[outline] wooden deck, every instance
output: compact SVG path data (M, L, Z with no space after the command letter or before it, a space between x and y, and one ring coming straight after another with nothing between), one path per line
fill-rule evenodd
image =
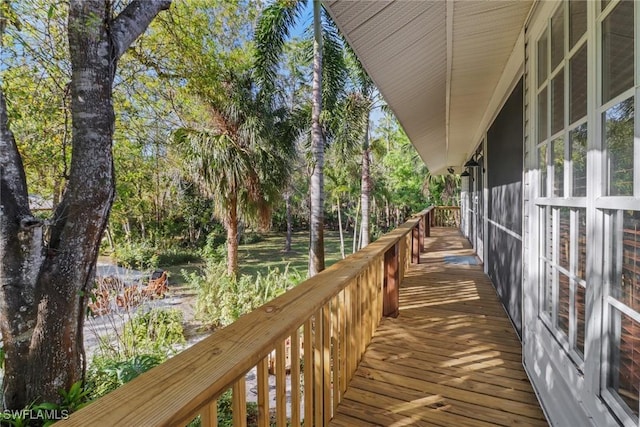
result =
M421 264L412 266L401 288L399 318L383 320L366 352L330 426L514 426L519 425L544 426L548 425L521 364L521 346L489 280L479 265L462 265L454 262L464 261L474 254L467 241L454 229L434 228L430 239L425 239L425 251L421 256Z

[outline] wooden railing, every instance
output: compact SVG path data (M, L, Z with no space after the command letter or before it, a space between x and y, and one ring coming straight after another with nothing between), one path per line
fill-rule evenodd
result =
M275 415L277 426L300 426L303 419L306 426L327 426L341 400L364 352L382 317L398 315L399 286L410 263L419 261L419 253L424 247L423 240L429 233L433 208L429 208L358 252L339 262L195 345L61 421L59 426L185 426L198 416L205 427L217 426L217 398L231 387L234 426L247 426L246 374L255 367L257 372L258 426L270 426L268 356L275 350L276 400ZM290 382L287 387L285 359L290 357ZM287 416L287 389L290 394L290 410ZM287 346L292 354L285 357Z
M460 206L438 206L434 208L433 214L431 217L431 225L438 227L451 227L460 228Z

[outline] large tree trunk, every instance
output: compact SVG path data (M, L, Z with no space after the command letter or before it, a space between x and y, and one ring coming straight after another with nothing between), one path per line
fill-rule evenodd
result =
M361 207L362 211L361 234L360 248L363 248L369 244L370 240L370 193L371 189L370 166L369 126L369 120L367 120L364 136L361 173Z
M111 149L114 123L112 103L112 86L117 60L131 43L141 34L159 11L168 8L170 1L135 1L128 5L116 19L112 19L110 7L102 0L74 0L69 3L68 28L72 70L71 90L72 102L72 156L70 174L65 192L51 219L48 242L43 240L44 224L33 217L29 209L26 182L22 162L8 125L4 95L0 90L0 215L0 326L5 350L4 407L18 410L36 401L60 401L59 391L82 379L85 366L82 330L86 306L86 296L92 285L99 245L106 226L115 191L113 162Z
M310 185L310 243L308 276L311 277L325 269L323 230L324 226L323 206L324 202L323 174L324 158L324 138L320 122L322 102L322 37L320 21L320 0L313 0L314 12L314 50L312 96L312 139L311 150L313 166Z
M230 195L229 204L227 208L226 229L227 227L227 274L232 277L236 277L238 270L238 248L239 244L238 235L238 224L237 201L237 195Z

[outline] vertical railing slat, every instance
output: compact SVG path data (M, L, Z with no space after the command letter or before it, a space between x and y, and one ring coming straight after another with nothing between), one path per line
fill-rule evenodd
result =
M269 382L268 361L268 357L258 362L257 369L257 378L258 382L257 386L258 414L258 427L270 427L269 397Z
M324 360L323 353L322 333L323 319L323 310L322 308L314 315L314 360L313 369L314 375L313 382L314 404L314 426L323 426L323 401L324 369L323 364Z
M339 368L340 388L341 396L346 392L347 386L347 344L348 340L347 329L347 318L346 314L347 310L346 299L347 292L343 289L339 295L339 321L340 329L339 333L340 339L339 350L340 370Z
M246 387L245 376L243 375L233 384L232 391L232 415L234 427L247 427L246 401Z
M304 323L304 336L303 340L304 352L304 415L304 425L313 425L314 407L313 408L314 396L314 358L313 341L312 320L310 319Z
M277 427L286 427L287 424L286 407L286 341L281 341L276 348L276 362L275 366L276 386L276 423Z
M339 318L339 305L340 293L331 300L331 346L332 390L332 414L335 415L338 405L341 400L340 385L340 357L339 346L340 340L339 331L340 325Z
M323 418L323 425L327 426L332 416L332 408L333 406L331 401L332 397L331 374L331 309L330 302L329 302L323 306L322 313L322 354L323 360L322 364L323 376L322 392Z
M201 424L202 427L218 427L217 410L217 399L208 404L204 407L200 414Z
M300 427L300 334L299 330L296 330L291 337L291 372L290 376L291 386L291 427Z

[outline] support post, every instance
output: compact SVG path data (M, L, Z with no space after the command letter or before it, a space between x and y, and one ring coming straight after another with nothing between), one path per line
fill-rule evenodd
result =
M422 215L420 219L419 228L420 228L419 239L420 252L421 254L424 250L424 241L426 230L426 215Z
M421 238L420 227L420 222L418 222L412 230L412 244L411 253L412 257L411 260L412 264L420 264L420 242Z
M386 317L397 317L399 314L399 269L398 242L385 253L384 260L385 266L384 289L383 314Z
M425 237L430 237L430 232L434 215L434 210L430 210L426 215L425 222Z

